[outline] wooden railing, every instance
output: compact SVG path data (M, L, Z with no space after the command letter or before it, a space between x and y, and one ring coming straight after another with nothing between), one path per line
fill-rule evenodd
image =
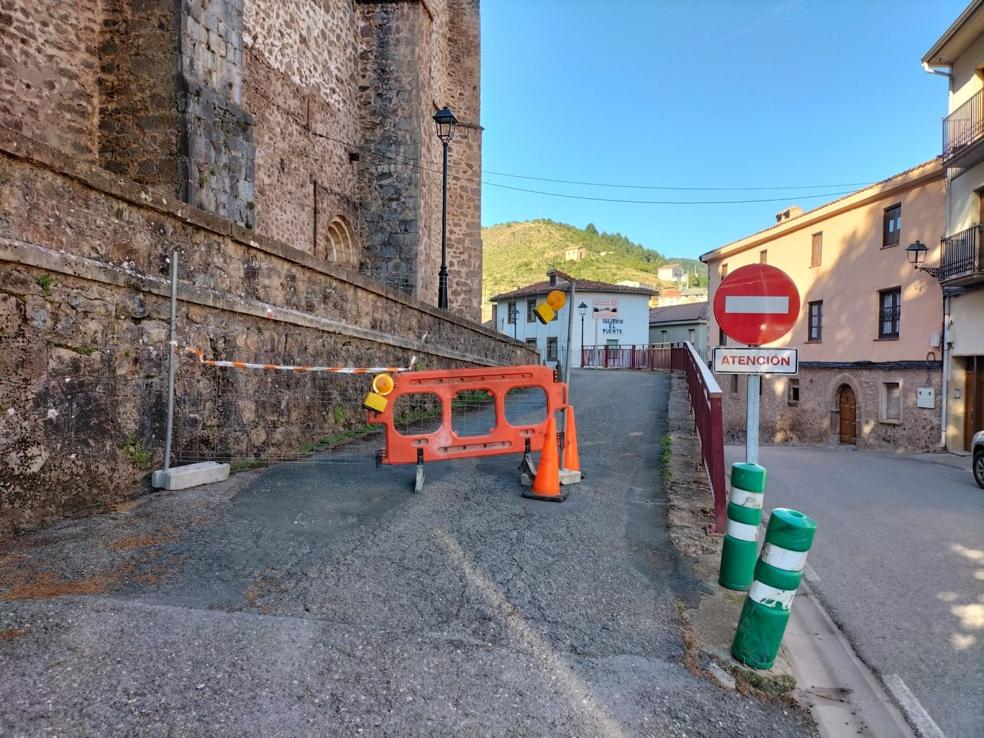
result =
M622 347L596 346L582 348L581 367L593 368L682 371L686 379L690 404L701 449L702 459L712 492L714 503L714 532L723 533L727 524L726 517L727 495L724 464L723 419L721 402L722 392L704 357L688 342L680 343Z

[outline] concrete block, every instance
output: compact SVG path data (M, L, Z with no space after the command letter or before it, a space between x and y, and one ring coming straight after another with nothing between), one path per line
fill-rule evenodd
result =
M228 478L230 471L230 464L211 462L201 462L193 464L171 468L167 470L157 470L153 472L151 483L154 488L169 490L178 490L211 483L222 481Z
M561 468L559 471L559 481L561 485L568 485L581 483L582 475L580 471L575 471Z

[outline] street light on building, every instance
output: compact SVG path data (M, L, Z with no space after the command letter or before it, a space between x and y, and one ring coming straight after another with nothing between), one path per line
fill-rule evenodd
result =
M584 321L588 308L587 304L585 302L581 302L577 308L578 313L580 317L581 327L581 337L580 344L582 352L582 357L583 359L584 341Z
M449 107L446 106L432 116L436 124L438 138L442 141L443 150L442 216L441 247L441 264L439 272L439 285L438 308L448 310L448 277L446 251L447 237L447 202L448 180L448 145L453 138L458 121Z
M918 240L909 245L906 249L906 253L908 261L916 270L920 270L939 280L940 274L940 269L936 267L929 267L924 265L925 260L928 250L927 246Z

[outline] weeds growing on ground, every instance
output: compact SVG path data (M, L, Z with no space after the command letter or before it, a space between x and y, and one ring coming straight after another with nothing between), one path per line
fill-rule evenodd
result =
M662 439L661 444L661 476L664 482L670 481L671 476L670 468L671 450L672 443L670 434L665 434Z
M129 434L123 443L120 448L130 459L134 466L143 471L148 471L151 467L153 459L153 452L134 434Z

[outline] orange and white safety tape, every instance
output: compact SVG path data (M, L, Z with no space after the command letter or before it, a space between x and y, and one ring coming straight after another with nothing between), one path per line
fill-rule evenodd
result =
M203 350L187 346L185 350L197 356L201 364L209 366L249 369L284 371L303 373L317 373L359 374L396 373L411 371L416 361L416 356L412 357L409 367L340 367L272 364L237 361L205 359Z

